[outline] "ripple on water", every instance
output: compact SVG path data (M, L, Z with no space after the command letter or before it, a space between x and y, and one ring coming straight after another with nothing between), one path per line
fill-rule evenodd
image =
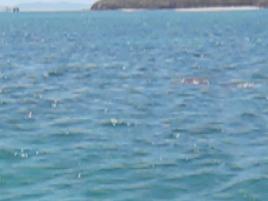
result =
M258 87L259 85L253 82L249 82L238 80L231 80L230 83L226 84L232 87L234 87L238 89L254 89Z
M202 78L182 78L181 81L182 84L191 85L198 85L196 86L201 85L201 86L204 85L209 85L210 83L208 79Z
M124 120L122 120L115 118L111 118L111 119L101 122L101 125L109 127L130 127L135 126L135 124Z
M266 198L266 195L261 193L267 186L268 177L266 176L259 176L255 175L257 176L238 176L228 182L227 181L225 185L218 190L218 195L222 195L226 194L229 199L231 198L233 199L237 199L242 196L242 197L251 200L255 200L258 196L258 199L263 200L261 199Z

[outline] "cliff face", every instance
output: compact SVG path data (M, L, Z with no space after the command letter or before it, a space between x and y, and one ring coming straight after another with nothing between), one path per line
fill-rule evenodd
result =
M93 5L91 9L94 10L106 10L121 9L125 8L126 9L160 9L182 8L205 7L215 7L219 6L223 7L234 6L252 6L267 7L268 5L268 0L100 0L94 4Z

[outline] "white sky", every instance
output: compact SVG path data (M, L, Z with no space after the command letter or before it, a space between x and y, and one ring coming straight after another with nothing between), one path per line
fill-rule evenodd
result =
M58 2L56 3L62 2L79 3L91 4L91 3L95 1L93 0L0 0L0 5L14 5L23 3L27 3L42 2L50 2L48 3Z

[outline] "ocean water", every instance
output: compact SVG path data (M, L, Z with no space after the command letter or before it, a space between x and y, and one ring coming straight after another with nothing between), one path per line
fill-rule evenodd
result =
M0 201L7 201L189 201L264 201L268 199L268 27L268 11L254 11L218 13L180 13L173 11L162 11L127 13L121 12L63 13L36 13L0 14Z

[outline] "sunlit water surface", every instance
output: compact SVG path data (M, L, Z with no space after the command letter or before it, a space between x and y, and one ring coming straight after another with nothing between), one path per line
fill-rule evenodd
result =
M247 200L264 201L268 199L268 27L268 11L260 11L216 13L180 13L173 11L163 11L128 13L118 12L70 13L40 13L0 14L0 201L154 201L243 201Z

